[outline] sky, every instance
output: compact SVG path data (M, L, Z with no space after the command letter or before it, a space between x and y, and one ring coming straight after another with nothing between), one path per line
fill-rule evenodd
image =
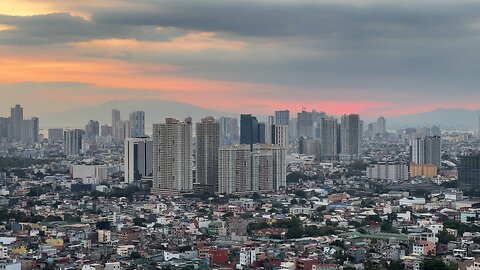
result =
M150 99L173 100L222 111L256 113L266 115L277 109L325 111L332 114L355 113L372 116L379 115L392 116L427 111L437 108L457 108L478 109L480 72L480 0L423 0L419 1L349 0L99 0L92 1L39 0L1 0L0 8L0 114L6 114L12 105L20 103L29 111L40 114L60 112L116 99Z

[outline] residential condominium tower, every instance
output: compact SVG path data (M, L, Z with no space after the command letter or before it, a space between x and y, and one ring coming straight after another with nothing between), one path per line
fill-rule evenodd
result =
M192 160L192 124L190 120L182 122L172 118L167 118L164 123L153 125L153 191L158 194L165 196L176 196L185 193L191 193L193 189Z
M196 182L204 188L207 193L213 193L217 191L218 187L218 153L220 145L220 124L212 117L208 117L201 120L201 122L196 124Z

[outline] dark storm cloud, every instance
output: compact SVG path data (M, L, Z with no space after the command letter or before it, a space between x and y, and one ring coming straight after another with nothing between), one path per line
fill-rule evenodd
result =
M43 45L86 41L94 39L119 38L132 38L140 40L151 40L156 41L167 40L170 38L181 34L180 31L165 29L159 30L155 27L149 26L113 25L99 23L66 13L56 13L52 14L29 16L16 16L0 15L0 24L5 24L15 27L13 29L0 32L0 44L11 45Z
M259 1L177 0L179 1L152 1L151 7L127 8L122 8L97 11L92 14L95 21L111 24L168 26L193 30L229 33L235 35L265 37L306 36L312 38L352 39L391 38L425 37L444 36L447 32L450 37L460 36L467 33L478 32L467 25L478 19L480 14L480 3L463 3L459 2L422 4L422 2L410 5L402 5L393 3L375 4L361 6L315 2L302 3L301 1L284 2L280 1L263 2Z

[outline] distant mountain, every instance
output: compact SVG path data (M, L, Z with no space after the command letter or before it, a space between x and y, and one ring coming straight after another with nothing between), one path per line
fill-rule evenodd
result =
M90 119L99 121L102 124L111 124L111 109L117 109L121 111L122 120L127 120L129 113L138 110L143 110L146 114L146 129L150 130L153 123L158 123L163 122L166 117L171 117L182 119L188 116L192 117L194 121L198 121L202 118L208 116L220 117L222 116L235 117L239 118L239 113L225 112L208 109L186 103L173 101L155 100L113 100L95 106L73 109L60 113L40 115L40 123L42 128L57 127L83 127ZM393 129L393 128L416 127L438 125L443 128L450 128L477 129L480 110L471 110L456 108L448 109L441 108L427 112L391 117L387 117L387 127ZM260 121L265 121L265 116L257 115ZM375 120L364 118L367 123ZM250 113L246 109L245 113ZM292 117L296 113L291 113Z
M130 113L137 110L141 110L145 112L146 128L150 130L153 123L162 123L166 117L173 117L183 120L186 116L191 116L195 122L207 116L221 117L219 116L239 117L239 115L234 113L211 110L189 104L174 101L154 100L113 100L94 106L74 109L60 113L41 115L40 118L41 128L58 127L83 127L90 119L99 121L101 125L106 124L111 125L111 109L118 109L121 113L122 120L127 120Z
M480 114L480 110L471 110L456 108L447 109L445 108L440 108L435 110L427 112L419 113L387 118L387 124L389 128L409 127L438 125L442 128L449 128L478 129L478 118Z

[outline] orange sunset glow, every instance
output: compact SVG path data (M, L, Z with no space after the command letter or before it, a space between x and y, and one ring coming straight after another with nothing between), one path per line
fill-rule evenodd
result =
M266 1L234 1L223 3L195 1L173 2L165 1L105 1L9 0L0 3L0 85L2 110L15 103L36 104L41 113L60 112L67 109L95 105L111 100L152 99L175 101L232 113L248 112L266 115L277 108L299 111L303 108L338 114L357 112L368 116L409 114L445 107L479 108L470 99L479 95L474 86L477 78L466 56L478 45L462 30L478 33L476 17L452 18L449 26L458 30L458 48L446 47L448 34L443 26L420 21L415 30L408 24L409 16L421 16L423 5L415 15L407 8L393 3L384 5L376 1L342 1L336 4L329 1L281 1L277 4ZM401 8L398 20L391 20L381 15L380 7L386 11ZM326 15L330 9L341 17L347 12L369 16L353 16L342 21ZM446 12L452 6L442 1L438 12ZM22 89L34 82L36 89ZM60 103L60 106L48 106L43 103ZM400 35L390 29L403 29Z

